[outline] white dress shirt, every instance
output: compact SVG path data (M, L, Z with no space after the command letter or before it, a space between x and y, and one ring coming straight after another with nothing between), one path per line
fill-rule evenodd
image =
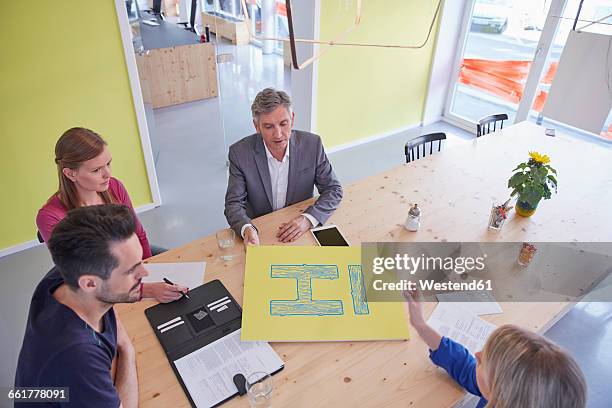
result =
M283 159L280 161L275 158L264 143L265 153L266 153L269 172L271 180L272 194L272 209L275 211L284 208L286 204L286 200L289 174L289 147L287 146ZM315 227L319 223L312 215L305 213L301 214L308 219L312 226ZM252 226L252 224L245 224L241 229L241 235L244 239L244 232L247 227Z
M273 212L284 207L286 203L286 199L289 173L289 149L287 146L282 162L273 157L264 142L265 153L266 153L269 172L271 180L272 194L272 202Z

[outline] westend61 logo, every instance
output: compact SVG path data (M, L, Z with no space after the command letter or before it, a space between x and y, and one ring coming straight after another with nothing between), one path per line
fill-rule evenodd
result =
M485 263L486 253L481 257L440 257L426 256L422 254L418 257L410 256L407 254L397 254L393 257L375 257L372 261L372 273L379 275L387 271L405 271L413 275L420 270L426 271L441 270L451 270L458 274L461 274L472 271L481 271L485 269Z

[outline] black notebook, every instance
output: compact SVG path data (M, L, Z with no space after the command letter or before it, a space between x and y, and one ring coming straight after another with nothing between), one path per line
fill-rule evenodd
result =
M267 342L241 342L240 337L242 311L239 305L219 280L215 280L189 291L190 300L184 297L172 303L155 305L145 310L145 314L166 354L168 359L192 406L202 408L217 406L235 396L239 392L233 382L234 375L242 373L245 377L254 372L265 372L273 374L281 370L284 366L282 361Z

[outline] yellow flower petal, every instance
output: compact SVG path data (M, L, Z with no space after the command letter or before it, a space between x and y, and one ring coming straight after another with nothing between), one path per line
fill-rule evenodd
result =
M549 156L545 155L542 155L536 152L529 152L529 156L535 161L542 164L546 164L550 163L550 159Z

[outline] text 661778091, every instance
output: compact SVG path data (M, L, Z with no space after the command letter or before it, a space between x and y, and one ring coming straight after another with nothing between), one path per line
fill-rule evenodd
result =
M69 402L69 391L68 387L5 387L2 394L3 399L10 401L33 402Z

